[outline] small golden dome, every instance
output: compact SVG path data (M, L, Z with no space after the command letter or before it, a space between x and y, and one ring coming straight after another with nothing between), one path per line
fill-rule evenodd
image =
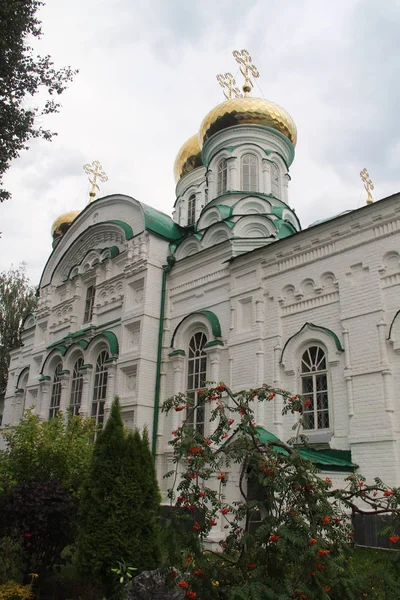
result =
M199 133L200 147L214 134L232 126L254 124L274 128L287 137L295 147L297 139L297 131L295 123L289 114L282 108L278 105L268 100L248 96L228 100L218 105L209 112L204 119L201 125Z
M175 160L174 167L175 182L177 183L182 177L198 167L202 166L201 151L200 149L198 135L195 134L185 142L179 151Z
M54 222L51 229L51 234L54 240L64 235L74 220L81 211L75 210L63 214L58 217Z

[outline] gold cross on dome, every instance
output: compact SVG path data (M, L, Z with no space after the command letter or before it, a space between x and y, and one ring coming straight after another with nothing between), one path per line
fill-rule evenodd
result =
M99 161L96 160L91 163L83 166L83 170L85 171L92 186L92 188L89 194L89 203L93 201L96 195L96 189L98 190L100 189L97 183L97 178L102 182L108 181L108 177L104 171L102 166ZM91 179L90 174L94 177Z
M373 203L373 199L372 197L371 190L374 190L374 186L371 180L368 172L366 168L365 168L361 171L360 172L360 176L363 181L365 189L367 193L367 198L366 203L369 204Z
M231 73L226 73L224 74L219 74L216 76L218 81L222 88L227 88L227 90L223 89L223 93L228 100L232 99L232 97L243 97L236 85L235 79Z
M252 59L247 50L243 49L241 51L235 50L233 51L233 55L236 60L240 66L240 70L245 80L244 84L242 88L246 96L250 92L252 87L253 87L253 83L251 79L251 74L255 78L259 78L259 73L255 66L252 63Z

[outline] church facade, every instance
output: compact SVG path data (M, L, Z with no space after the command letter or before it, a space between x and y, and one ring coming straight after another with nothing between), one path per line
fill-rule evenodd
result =
M176 199L172 217L120 193L95 199L83 210L62 215L53 225L53 248L40 280L38 309L24 323L23 346L12 352L3 423L17 423L25 408L34 405L42 420L51 419L61 410L92 417L101 425L107 417L114 395L120 396L123 418L129 428L148 426L163 493L168 485L161 477L171 466L171 433L180 423L183 413L161 414L163 400L182 391L194 398L207 381L224 382L234 390L259 386L265 382L312 399L304 413L304 430L314 451L316 464L326 473L342 476L357 469L369 479L379 475L389 485L400 486L400 409L397 395L400 379L400 196L396 195L302 229L289 200L290 166L293 160L297 136L295 124L287 111L269 101L251 96L246 88L244 97L229 98L206 114L197 133L182 146L175 161ZM277 396L272 402L257 405L255 419L264 432L285 440L291 437L294 415L282 416L282 400ZM208 434L209 407L200 405L192 420L199 431Z

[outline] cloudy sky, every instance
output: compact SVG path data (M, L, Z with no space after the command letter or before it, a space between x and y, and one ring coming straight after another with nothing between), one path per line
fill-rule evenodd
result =
M50 229L55 218L63 212L85 207L89 189L82 165L98 158L110 178L101 188L101 195L123 192L170 214L175 199L172 169L176 153L187 138L197 132L204 115L224 98L214 76L227 71L237 74L238 66L232 56L232 49L248 49L261 75L253 95L262 95L283 106L296 121L299 136L289 192L290 204L295 208L304 227L318 219L363 205L366 199L358 172L366 166L374 183L376 200L400 191L400 128L399 124L400 56L400 0L204 0L195 3L184 0L52 0L40 11L44 34L36 49L42 54L50 53L57 66L71 65L80 72L62 97L62 112L43 121L44 126L55 129L59 136L51 143L37 141L13 164L4 181L14 198L0 206L0 271L25 260L31 281L36 284L51 249Z

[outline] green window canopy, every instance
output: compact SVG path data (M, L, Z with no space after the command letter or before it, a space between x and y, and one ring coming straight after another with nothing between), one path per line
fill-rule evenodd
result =
M317 450L311 448L302 447L298 448L301 457L314 463L317 467L317 468L325 471L354 472L359 466L351 462L351 452L347 451L328 449L321 449ZM270 443L276 452L286 455L289 454L285 449L279 446L274 446L273 442L281 443L279 439L273 434L262 427L257 427L258 437L261 443L265 444Z

